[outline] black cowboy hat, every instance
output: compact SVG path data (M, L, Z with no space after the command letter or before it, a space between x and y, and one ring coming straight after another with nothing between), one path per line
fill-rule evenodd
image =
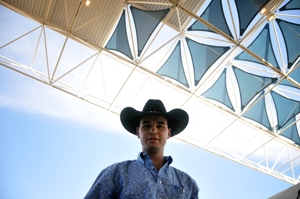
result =
M171 128L171 137L176 135L178 134L185 129L189 121L189 117L185 110L179 109L174 109L168 112L166 110L164 105L161 100L157 100L151 99L146 102L146 103L142 111L138 111L131 107L127 107L122 110L120 114L120 119L122 124L126 130L135 135L136 135L136 128L139 127L141 117L146 115L153 114L160 115L166 118L168 122L168 127Z

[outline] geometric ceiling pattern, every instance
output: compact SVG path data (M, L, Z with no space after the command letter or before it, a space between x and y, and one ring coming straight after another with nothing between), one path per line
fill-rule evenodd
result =
M0 35L0 65L20 73L59 90L70 94L118 115L125 106L132 106L140 110L148 98L160 98L169 110L175 107L181 107L190 114L190 123L183 133L179 134L176 138L231 160L294 184L300 182L300 9L300 0L207 0L164 0L132 1L118 0L113 1L91 0L90 5L86 6L85 1L75 0L54 0L50 1L28 0L1 0L0 5Z

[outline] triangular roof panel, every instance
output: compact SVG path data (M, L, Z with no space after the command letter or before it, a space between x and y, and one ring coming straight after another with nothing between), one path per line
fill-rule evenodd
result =
M286 45L288 57L288 68L290 68L300 55L300 47L299 49L300 43L299 35L300 29L300 25L288 22L278 19L276 19L277 22L279 26L284 37L284 40Z
M212 24L225 33L232 37L232 35L229 29L226 21L225 18L222 6L222 4L221 0L212 0L209 5L204 12L200 17ZM208 27L198 21L196 21L186 30L191 31L199 30L202 31L208 31L215 32Z
M181 43L179 40L175 48L170 56L160 69L157 72L158 74L169 77L181 83L187 87L189 87L186 77L183 67L181 55Z
M248 49L252 51L259 56L270 63L275 67L279 69L281 69L280 68L275 57L272 45L271 44L269 29L269 23L267 23L261 32L253 42L249 45ZM248 53L244 51L242 53L235 57L235 59L239 60L243 60L255 62L260 63L259 61Z
M235 0L236 5L237 7L240 26L240 36L242 36L245 31L248 27L248 26L254 18L259 12L268 2L268 0L250 0L246 1L242 0Z
M226 69L224 69L217 81L216 81L212 87L202 94L202 96L218 101L223 104L229 108L233 111L234 111L234 107L233 107L229 97L228 95L226 79Z
M272 131L272 128L270 123L268 117L266 110L266 106L265 101L264 99L256 101L255 101L253 106L244 113L243 116L244 117L251 119L261 124L271 131ZM261 93L258 98L259 99L264 93L265 92L261 92Z
M138 56L140 56L143 49L151 35L155 29L162 20L168 13L170 10L168 9L152 11L148 11L139 9L135 7L131 6L130 8L132 13L135 24L135 28L137 33L138 53Z
M278 129L280 129L292 118L299 113L300 113L300 102L295 100L289 99L273 91L271 91L271 94L273 98L277 113L278 123Z
M111 50L115 50L122 53L131 59L133 59L133 58L129 44L129 43L126 30L125 15L125 10L124 10L119 21L119 22L110 39L106 45L106 48Z
M195 85L197 85L205 73L214 63L217 59L218 59L226 52L231 48L227 47L220 47L204 45L196 42L186 37L186 41L188 45L190 52L193 64L195 80Z
M281 85L291 86L296 88L296 86L289 81L285 79L281 81L280 84Z
M277 78L269 78L248 73L234 66L233 65L233 70L235 74L239 87L241 97L241 109L243 110L245 107L251 100L254 97L261 91L269 85L277 80Z
M286 130L281 133L280 134L280 135L290 139L299 145L300 145L300 139L298 130L296 125L295 124L293 125ZM283 127L283 129L288 126L294 122L295 122L295 118L293 118L289 120Z
M285 10L289 10L300 9L300 1L298 0L291 0L281 8L278 10L282 11Z
M300 67L298 66L298 67L294 69L296 70L294 70L290 73L290 77L299 83L300 83ZM299 63L297 64L299 65Z

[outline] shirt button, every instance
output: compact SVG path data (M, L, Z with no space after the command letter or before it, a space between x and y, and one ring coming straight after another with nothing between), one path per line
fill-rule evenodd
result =
M158 181L160 182L161 185L162 183L162 181Z
M154 169L153 165L152 167L151 165L151 169Z
M183 193L185 193L185 190L183 188Z

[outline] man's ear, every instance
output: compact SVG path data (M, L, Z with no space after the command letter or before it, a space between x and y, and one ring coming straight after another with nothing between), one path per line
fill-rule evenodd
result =
M136 133L138 138L140 138L139 131L139 127L136 127Z
M168 131L168 140L170 138L171 132L171 128L169 128Z

